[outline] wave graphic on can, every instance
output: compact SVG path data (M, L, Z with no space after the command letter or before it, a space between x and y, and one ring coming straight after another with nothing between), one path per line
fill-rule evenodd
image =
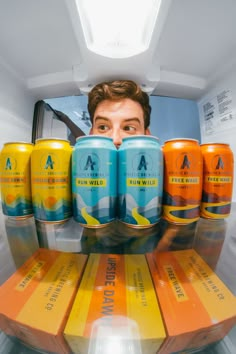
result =
M157 215L161 215L161 197L156 196L151 200L144 206L139 206L136 200L131 194L127 194L119 197L119 203L121 207L120 210L120 217L119 215L120 220L135 227L136 226L143 226L141 227L149 226L157 222ZM160 205L159 209L157 214L157 205Z
M76 221L85 226L95 227L100 225L102 226L108 223L107 220L111 220L115 219L115 208L106 207L108 206L115 205L116 201L116 197L112 197L108 196L101 198L97 203L92 206L86 204L81 196L74 194L73 197L73 203L74 217Z
M219 219L223 219L229 216L231 209L231 202L212 202L208 203L202 202L201 205L201 211L204 216L204 217L208 218Z
M192 223L198 220L199 218L199 213L200 207L195 205L196 204L190 205L192 204L186 204L185 206L165 205L165 215L166 219L170 221L170 222L186 224Z

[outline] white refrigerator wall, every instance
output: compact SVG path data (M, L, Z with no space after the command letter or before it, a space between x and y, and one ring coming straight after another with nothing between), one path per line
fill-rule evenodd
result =
M230 146L234 154L234 159L236 156L236 72L234 67L229 73L225 75L223 79L219 80L214 84L214 88L210 89L206 95L198 102L199 113L201 132L201 143L216 142L222 142L230 144ZM236 200L236 167L234 163L234 178L233 199L234 203Z
M0 151L1 151L5 142L14 141L24 141L31 142L33 117L35 100L32 96L29 95L26 88L18 77L8 69L6 65L0 61ZM2 251L2 248L5 244L1 241L6 237L3 216L0 211L0 251ZM7 254L5 248L3 254ZM0 209L1 211L1 202L0 204Z
M34 109L35 99L30 95L22 81L13 73L9 70L5 64L0 61L0 151L2 148L4 143L10 141L24 141L31 142L32 126Z

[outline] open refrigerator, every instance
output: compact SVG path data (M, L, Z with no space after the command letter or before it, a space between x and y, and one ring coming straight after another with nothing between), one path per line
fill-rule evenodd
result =
M147 47L142 47L140 53L131 45L132 41L123 42L116 37L110 52L100 52L88 43L81 14L85 9L76 10L76 0L43 0L39 2L10 0L1 2L0 7L0 121L1 127L0 150L7 141L21 141L34 142L41 137L55 137L70 140L72 145L76 142L68 127L58 118L53 110L60 110L69 115L75 124L79 125L84 134L89 134L90 124L87 109L87 94L97 82L119 78L129 78L137 81L149 95L152 107L151 130L163 142L168 139L183 137L198 139L201 143L212 142L225 142L231 145L232 152L236 153L235 135L236 131L236 41L234 33L236 6L235 1L205 0L194 1L184 0L166 0L159 3L154 1L155 11L160 7L160 12L152 23L152 36ZM14 220L0 212L0 284L4 283L39 247L79 254L145 254L155 251L177 251L195 249L235 296L236 292L235 260L236 246L235 240L236 190L234 186L230 218L213 223L202 220L189 226L174 228L163 220L148 230L131 229L117 222L103 229L85 229L72 218L61 224L45 224L34 219ZM236 349L235 325L224 338L208 346L198 347L195 351L206 353L234 353ZM0 332L0 353L7 354L37 352L37 348L29 348L15 338ZM123 22L131 20L136 14L126 3L121 2ZM93 5L99 18L101 11ZM78 16L80 25L75 27ZM125 54L125 45L129 50ZM124 11L129 15L124 17Z

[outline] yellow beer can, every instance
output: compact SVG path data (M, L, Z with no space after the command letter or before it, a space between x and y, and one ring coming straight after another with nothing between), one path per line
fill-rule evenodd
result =
M1 197L3 214L13 217L27 217L33 215L31 192L30 169L30 161L33 148L33 144L26 142L8 142L5 143L1 152L0 174L1 186Z
M32 153L31 166L31 178L32 190L33 208L35 219L45 222L60 222L67 219L72 216L71 187L71 160L72 148L68 140L53 138L43 138L41 139L37 139Z

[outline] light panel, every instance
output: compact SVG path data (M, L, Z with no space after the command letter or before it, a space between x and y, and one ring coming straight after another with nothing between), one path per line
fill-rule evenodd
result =
M103 56L111 58L127 58L142 53L148 49L155 25L160 6L161 0L76 0L76 4L78 11L87 47L91 51Z

